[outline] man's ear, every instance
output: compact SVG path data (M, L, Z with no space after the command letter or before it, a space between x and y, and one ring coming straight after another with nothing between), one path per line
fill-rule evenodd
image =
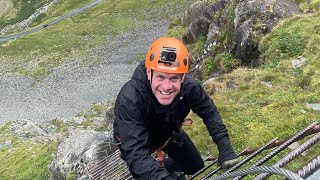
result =
M185 74L186 76L185 72L182 76L181 81L182 79L181 83L183 83L185 78Z
M146 71L147 73L147 77L150 82L151 79L151 69L148 69L147 67Z

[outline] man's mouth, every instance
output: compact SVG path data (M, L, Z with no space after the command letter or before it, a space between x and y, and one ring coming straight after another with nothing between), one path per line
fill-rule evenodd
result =
M159 92L163 95L169 95L173 92L165 92L161 91Z

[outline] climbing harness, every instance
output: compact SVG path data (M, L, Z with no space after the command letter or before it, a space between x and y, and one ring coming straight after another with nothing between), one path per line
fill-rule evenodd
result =
M172 139L173 133L169 138L164 144L165 145L163 145L156 150L154 151L157 153L157 157L156 159L161 163L159 164L163 165L163 161L164 157L162 149L166 147L169 142ZM180 128L183 126L191 126L193 123L192 119L188 118L185 118L183 122L181 123ZM177 141L176 143L178 143Z

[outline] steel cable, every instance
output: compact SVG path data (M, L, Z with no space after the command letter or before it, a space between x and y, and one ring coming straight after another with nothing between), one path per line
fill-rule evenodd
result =
M250 167L255 167L260 166L267 161L277 154L283 150L298 139L302 137L315 127L317 124L317 122L313 122L313 123L309 125L309 126L298 133L289 139L278 147L261 159L259 160ZM235 180L239 180L243 178L244 178L244 176L240 176L233 179Z
M316 143L320 141L320 133L315 134L313 137L308 140L291 152L285 156L273 165L271 166L275 167L280 168L284 166L294 159L296 157L301 154L312 146L316 144ZM254 179L255 180L260 180L265 179L270 176L268 173L263 173L265 174L261 174Z
M297 172L300 176L304 178L308 177L314 172L318 169L320 168L320 155L319 155L316 157L306 165L297 171Z
M223 180L240 176L244 176L244 175L260 173L265 172L275 174L282 175L292 180L304 180L300 176L288 170L281 168L272 167L264 166L255 166L244 170L240 170L238 171L225 173L219 176L218 176L206 179L209 180Z

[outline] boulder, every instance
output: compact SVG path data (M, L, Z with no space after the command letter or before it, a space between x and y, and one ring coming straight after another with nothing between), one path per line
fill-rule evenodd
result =
M106 133L101 132L97 132L93 130L86 130L69 127L68 132L68 136L61 141L58 146L57 152L54 154L52 162L49 166L49 170L51 175L50 179L66 179L66 178L70 172L76 172L77 176L81 176L86 173L86 165L91 161L96 158L96 155L98 151L98 145L102 143L108 139Z

